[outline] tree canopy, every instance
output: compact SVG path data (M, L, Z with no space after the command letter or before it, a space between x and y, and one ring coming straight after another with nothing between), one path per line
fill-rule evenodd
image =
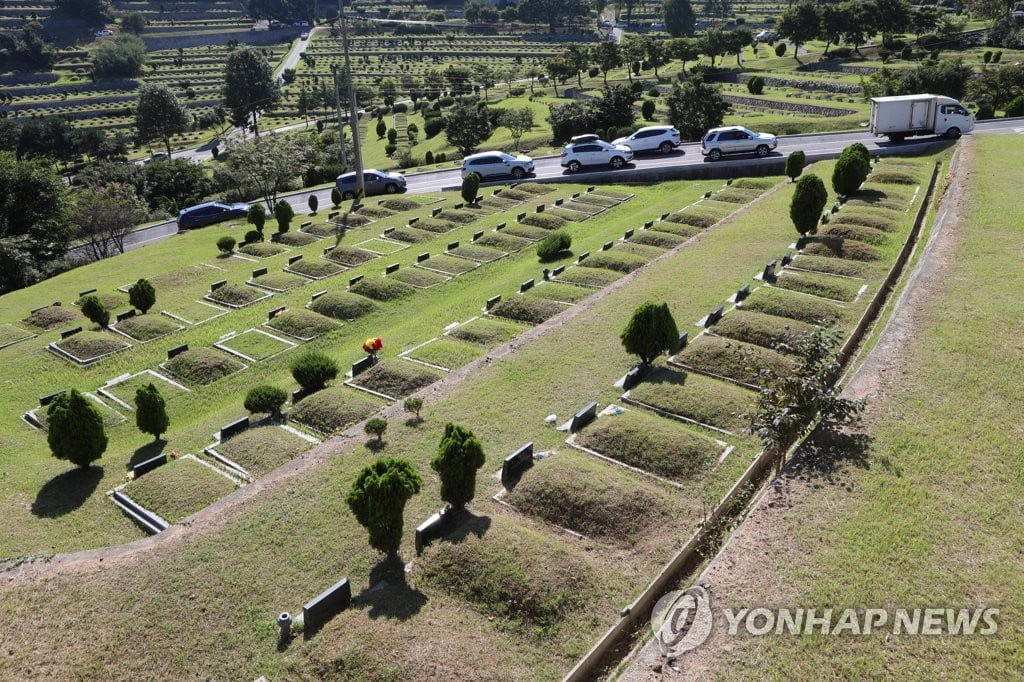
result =
M138 388L135 395L136 418L136 425L140 431L153 435L155 440L159 440L161 435L166 432L170 424L170 420L167 414L165 401L157 388L152 382L148 385Z
M139 75L148 58L147 51L145 44L138 36L130 33L121 33L113 39L103 41L93 56L93 72L98 77L126 78Z
M725 115L731 108L730 104L724 100L718 89L700 79L694 78L675 88L665 99L668 110L668 120L679 130L684 140L700 140L708 129L721 126Z
M811 173L800 178L792 196L790 206L790 217L797 231L802 235L815 232L824 207L828 199L828 193L823 182L817 175Z
M664 26L671 37L676 38L692 35L695 27L696 18L689 0L663 0Z
M234 120L251 124L255 135L259 136L258 119L260 112L273 109L282 96L273 74L273 70L264 55L250 46L233 50L228 56L224 79L225 83L222 90L222 97L224 104L230 111Z
M445 134L449 144L457 148L463 156L471 154L479 145L490 137L492 132L487 109L485 106L467 105L457 105L444 117L445 125Z
M153 140L159 140L163 142L169 157L171 153L170 137L188 131L191 123L191 117L186 107L165 84L146 83L139 88L135 114L135 125L139 140L147 143Z
M99 260L118 253L124 253L124 238L137 225L143 222L148 215L146 204L129 185L108 184L102 187L86 187L75 193L72 216L75 227L75 236L89 245L93 258Z
M277 203L279 193L295 182L297 178L316 163L318 154L314 144L307 135L274 135L269 137L245 141L233 140L227 144L228 166L235 171L244 183L256 188L266 203L269 210Z

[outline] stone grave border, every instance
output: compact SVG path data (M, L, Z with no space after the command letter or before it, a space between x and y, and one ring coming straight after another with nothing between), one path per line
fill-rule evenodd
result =
M444 253L454 258L460 258L482 265L496 262L510 255L511 253L494 247L479 245L480 248L489 248L502 254L490 259L482 260L468 256L452 253L447 250ZM471 246L475 245L475 242L471 242L464 246Z
M122 347L88 359L82 359L63 349L56 345L61 341L56 341L49 343L46 347L50 352L57 356L75 363L80 366L89 366L105 358L132 348L134 344L114 338L115 340L126 344Z
M537 282L532 286L527 287L525 291L522 290L522 283L516 295L524 296L529 292L546 284L555 281L550 279L546 280L541 279L541 281ZM548 298L540 297L535 297L547 301L567 307L565 308L570 308L576 306L578 302L571 302ZM560 284L574 286L580 286L576 284L568 282L556 282ZM587 298L594 294L589 294L583 298ZM583 287L579 287L585 289L591 287Z
M857 293L852 301L844 301L802 291L798 292L810 296L830 302L847 305L852 305L857 303L867 290L869 285L869 280L862 280L866 282L859 288ZM785 270L777 275L777 279L781 279L785 274ZM814 273L823 276L834 276L827 273ZM776 287L790 291L795 291L784 287ZM770 283L767 283L763 286L774 286Z
M400 399L359 385L355 383L356 378L349 378L344 381L343 385L347 386L385 400L391 403L397 403ZM418 363L422 365L426 363ZM409 361L404 358L401 359Z
M212 308L218 312L210 317L194 322L181 317L165 310L161 310L160 314L166 316L190 326L196 326L227 314L231 312L231 308L225 308L205 300L196 299L194 302Z
M81 394L99 405L102 414L103 409L110 410L117 418L117 422L111 426L117 426L127 421L127 417L118 410L109 405L93 392L86 391ZM48 407L40 405L29 410L22 414L22 418L28 425L37 430L43 431L47 430L36 415L38 410ZM114 401L119 404L121 401ZM58 391L59 394L64 391Z
M407 350L399 353L397 357L411 362L450 373L454 368L445 367L443 366L430 363L414 358L409 355L415 351L420 349L434 342L441 340L441 337L434 337Z
M323 431L289 415L289 422L301 428L296 430L306 430L314 437L323 442L331 438L333 433L341 433L355 425L367 419L379 414L381 410L390 406L395 400L365 389L349 384L350 380L336 386L346 386L373 395L378 398L385 399L387 404L381 405L379 409L368 417L358 421L344 428L337 431L327 432ZM315 395L315 392L308 395Z
M717 432L724 435L734 437L738 435L734 432L708 424L649 404L631 397L632 389L622 394L618 399L622 402L635 407L650 411L666 418L673 419L689 424Z
M6 323L0 326L9 326L16 330L21 331L27 335L15 340L0 344L0 350L14 345L23 341L37 337L39 334L24 330L13 324Z
M373 254L378 257L382 257L392 255L411 248L411 244L378 236L352 245L353 248L358 248ZM384 252L375 250L368 248L364 245L375 241L379 241L397 245L400 247L391 251Z
M219 440L219 431L216 441L212 444L203 448L204 454L218 462L222 466L226 467L236 474L244 478L247 483L255 481L258 477L254 476L243 467L215 449L225 441ZM321 443L321 439L301 431L284 423L274 421L269 416L256 422L251 422L245 430L247 431L253 428L271 425L282 429L310 443L312 447ZM301 424L305 428L309 428L306 424Z
M179 380L175 383L180 383L188 385L185 379L176 375L166 367L168 360L164 360L156 366L168 376ZM249 365L245 363L241 363L242 367L236 371L205 384L196 384L200 386L209 386L226 377L235 375L248 369ZM196 346L195 349L204 348L216 348L215 344L210 346ZM237 355L228 353L232 359L237 359ZM217 348L218 351L225 352L221 349Z
M303 337L280 330L270 325L272 319L262 322L261 326L271 329L275 334L279 334L304 343L311 341L323 335L322 333L311 337ZM344 326L343 322L334 319L329 317L340 326ZM308 310L309 308L309 302L302 308Z
M145 369L135 373L127 373L109 380L102 386L97 389L97 393L125 408L134 411L134 406L128 404L118 398L107 390L134 378L144 375L149 375L158 380L165 382L185 391L190 393L191 389L151 369Z
M570 434L564 442L578 451L586 453L623 468L643 475L680 490L685 490L686 486L663 477L647 470L628 464L597 451L583 446L575 441L579 432ZM720 446L722 450L717 460L716 467L734 450L734 446L715 438L708 438ZM614 408L626 411L630 410L612 403L598 413L597 418L607 417Z
M236 252L232 252L229 257L232 258L237 258L237 259L256 263L261 262L262 259L258 257L250 256ZM283 253L273 255L283 255L284 251Z
M229 332L217 339L212 346L252 364L269 360L297 347L299 344L254 327L238 332L233 331ZM231 348L224 344L237 337L250 332L264 335L276 341L279 341L287 345L287 347L264 358L260 359L253 358Z
M501 490L491 497L492 501L504 507L512 512L516 515L530 518L543 525L566 534L577 540L590 540L604 544L608 544L602 541L554 523L536 515L522 510L518 508L513 504L505 499L512 491L503 487Z
M180 331L185 328L185 324L181 324L180 320L176 320L180 324L176 328L158 336L145 340L138 339L116 327L121 320L118 320L108 326L110 330L127 338L136 345L144 345L163 338ZM134 315L124 319L134 319L137 317L142 317L144 316Z
M248 307L272 297L277 292L271 292L267 289L250 285L246 281L246 285L251 286L255 289L269 292L251 301L241 304L233 304L217 300L218 299L211 298L209 294L203 296L203 300L204 300L219 306L223 306L235 310L242 309Z
M667 364L680 369L698 374L718 380L727 382L756 392L760 390L758 386L751 384L706 370L689 365L675 359L677 355L671 355L666 360ZM693 338L688 347L701 336L705 334L712 335L703 330ZM722 339L727 337L718 337Z
M154 512L142 506L127 494L123 492L123 488L128 485L128 481L107 492L108 499L133 521L149 534L155 535L169 528L171 524Z
M405 270L414 269L420 269L444 276L444 279L433 284L423 285L406 282L401 279L395 278L398 281L420 290L424 290L447 283L453 279L453 276L447 273L429 268L425 268L418 264L411 264L405 268ZM391 273L383 275L386 277L402 270L399 269Z
M338 264L349 270L356 268L382 256L382 254L355 246L350 247L352 248L356 248L370 255L372 257L365 261L358 263L353 263L341 261L336 261L327 257L327 259L334 263ZM334 251L336 247L332 247L325 248L322 255L325 259L328 254Z

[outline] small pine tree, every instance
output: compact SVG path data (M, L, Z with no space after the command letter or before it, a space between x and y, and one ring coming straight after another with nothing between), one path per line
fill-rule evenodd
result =
M866 179L870 171L870 161L863 156L859 151L848 147L842 152L833 169L832 182L833 189L837 194L844 195L854 194Z
M278 387L270 385L259 385L249 390L244 401L244 408L251 413L270 413L273 419L281 419L281 408L286 402L288 397L287 392Z
M638 355L643 364L648 365L662 352L674 353L678 347L679 339L678 328L666 303L658 304L646 301L637 308L620 337L622 344L628 353Z
M152 284L146 279L142 278L130 287L128 291L129 299L130 304L144 315L156 303L156 291Z
M403 406L406 412L414 413L416 418L420 419L420 410L422 409L423 403L422 398L416 397L410 397L405 399Z
M461 189L461 195L465 202L470 204L474 204L480 188L480 176L475 173L471 173L463 179Z
M383 436L387 429L388 423L386 419L378 418L371 418L365 423L364 430L367 435L372 435L377 437L378 444L382 443Z
M656 109L656 105L654 101L650 99L645 99L641 106L641 115L645 121L650 121L654 120L654 116Z
M431 468L438 473L441 480L441 498L455 509L462 509L475 495L476 472L484 463L486 458L481 443L469 429L448 422L439 445L438 453L431 462Z
M315 215L318 209L318 197L314 194L310 194L308 200L308 205L312 214Z
M387 125L383 119L378 119L375 129L376 134L379 139L383 139L387 132Z
M262 233L267 217L267 213L262 203L254 203L249 208L247 215L247 222L253 225L257 231Z
M154 384L150 383L146 386L141 387L137 390L135 398L136 414L136 424L140 431L153 435L155 441L160 439L161 435L167 431L170 424L169 416L167 415L165 401Z
M104 329L108 326L110 318L110 312L99 298L93 294L85 298L81 304L81 313L88 319Z
M805 153L801 150L797 150L790 153L787 159L785 167L785 174L791 178L791 182L796 182L796 179L801 175L806 163L806 158Z
M333 187L331 191L331 200L332 204L335 208L339 207L343 199L342 195L340 191L337 187Z
M802 235L816 232L817 224L828 198L828 192L820 178L812 173L801 178L797 184L792 197L790 207L790 217L797 231Z
M106 450L107 442L102 416L96 406L74 388L55 397L48 407L47 416L48 425L47 440L53 456L59 459L67 460L82 468L86 468Z
M392 557L396 555L401 544L404 508L407 501L421 490L422 479L410 462L400 459L381 458L361 471L346 498L346 502L359 523L368 530L370 546Z
M274 215L278 225L278 232L283 233L288 232L290 225L290 221L294 218L295 214L293 209L289 203L285 200L281 199L274 205Z
M747 88L749 93L756 95L761 95L763 92L765 84L764 78L760 76L752 76L747 82Z

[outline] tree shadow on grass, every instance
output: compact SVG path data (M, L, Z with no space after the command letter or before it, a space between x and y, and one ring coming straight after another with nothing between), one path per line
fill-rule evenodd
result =
M95 490L104 473L103 467L92 466L85 469L77 467L53 477L40 489L35 500L31 506L31 511L37 518L57 518L75 510L81 506Z
M389 556L377 562L370 571L369 587L352 598L353 608L367 609L367 614L371 619L385 618L404 621L417 614L427 602L426 595L408 584L404 564L398 556Z
M375 437L365 442L365 447L372 452L376 454L382 451L386 445L386 441L379 440Z
M861 469L870 469L868 451L873 440L870 434L846 428L834 423L823 423L816 428L809 439L799 449L787 468L795 478L815 484L843 485L842 472L850 466Z
M127 469L131 469L136 465L159 455L164 451L167 441L163 439L159 439L148 443L135 450L127 465Z
M481 539L491 526L491 518L487 516L476 515L467 509L449 511L449 522L451 530L444 536L444 540L454 543L462 542L471 535Z

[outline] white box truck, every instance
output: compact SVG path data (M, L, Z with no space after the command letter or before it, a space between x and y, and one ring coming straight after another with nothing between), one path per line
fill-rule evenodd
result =
M974 129L974 119L964 106L955 99L940 95L921 94L871 98L870 132L876 136L885 135L893 142L902 142L907 136L924 135L940 135L955 139Z

